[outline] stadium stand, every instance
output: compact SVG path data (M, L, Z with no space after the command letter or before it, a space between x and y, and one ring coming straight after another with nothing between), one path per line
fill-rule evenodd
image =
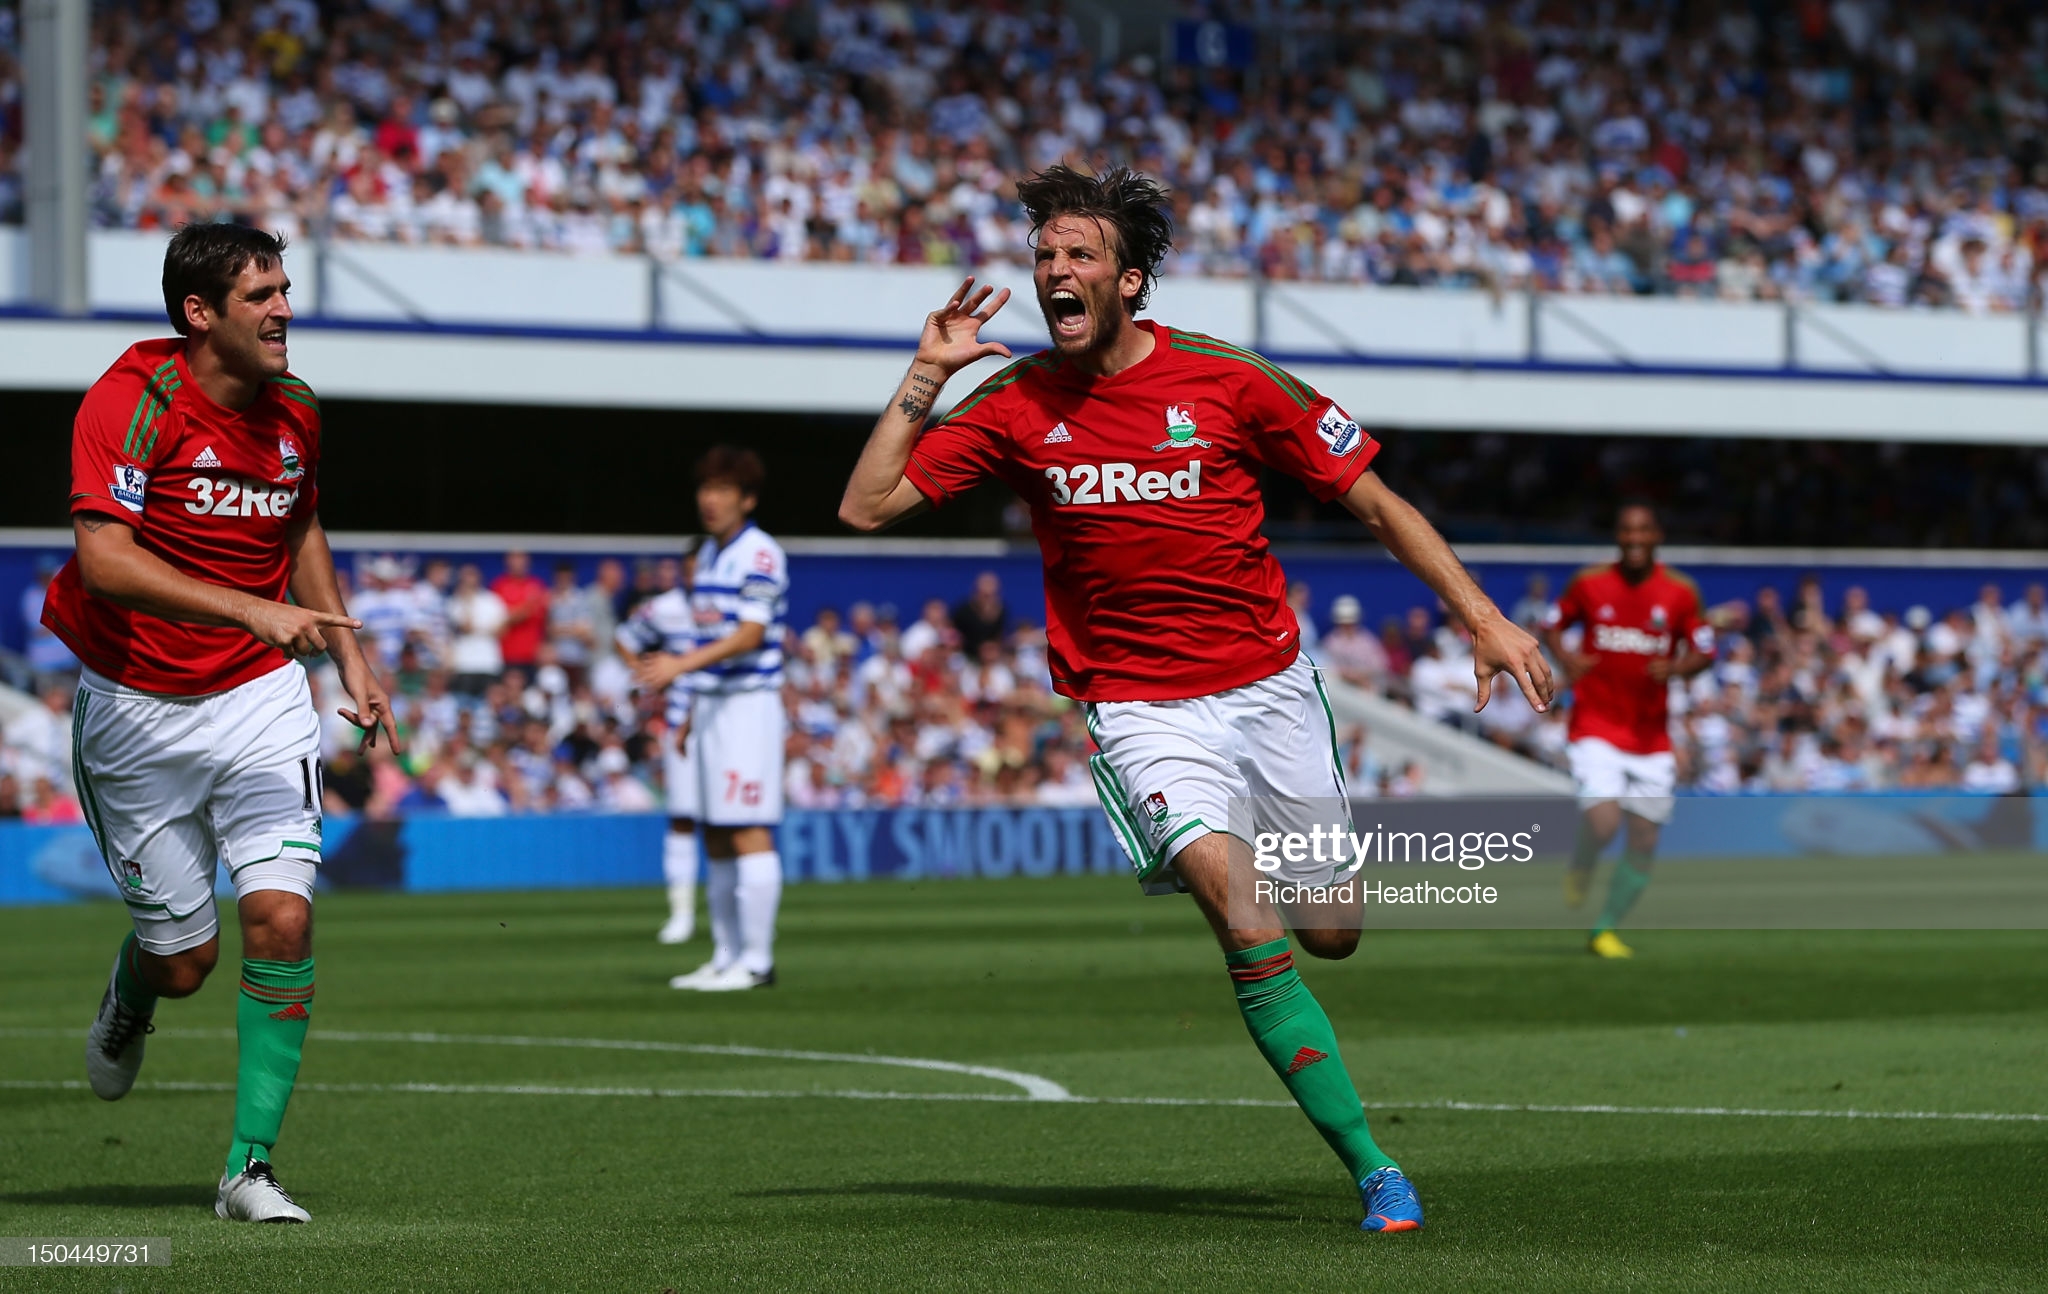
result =
M1008 177L1062 158L1130 161L1177 189L1182 245L1170 272L1365 283L1831 301L1998 312L2035 308L2048 239L2042 131L2048 120L2048 19L2022 3L1646 4L1588 14L1569 4L1208 4L1190 15L1258 26L1262 56L1246 68L1163 65L1148 53L1101 61L1062 12L1007 5L661 3L242 0L129 0L96 7L91 102L95 218L105 226L150 228L221 217L347 240L795 260L970 264L1021 258L1025 232ZM0 222L22 218L17 11L0 7Z
M1718 638L1715 667L1674 691L1673 734L1684 784L1697 793L1934 789L2005 792L2048 785L2048 588L1985 589L1973 606L1877 608L1856 588L1831 607L1813 581L1712 607ZM481 816L550 811L656 811L660 746L669 736L656 699L634 694L624 663L604 649L621 617L680 577L674 560L602 561L588 584L561 568L547 591L546 638L532 666L468 665L477 644L462 642L463 599L492 597L491 584L446 560L385 553L358 563L350 603L376 644L408 743L402 759L380 748L358 758L354 730L332 713L342 694L330 665L312 671L325 730L329 809L389 817L422 811ZM993 575L913 611L863 603L823 609L789 640L787 797L794 808L1094 804L1079 710L1050 693L1041 627L1009 612ZM1475 721L1469 639L1426 606L1374 617L1351 598L1335 599L1319 625L1297 598L1311 651L1332 674L1525 754L1562 766L1565 710L1540 718L1509 689ZM28 648L42 705L18 705L0 730L0 816L46 822L77 821L69 784L68 719L73 664L32 635ZM1431 792L1418 768L1377 765L1357 725L1339 732L1354 794L1404 796ZM1531 587L1511 612L1533 624L1556 590ZM23 590L22 614L40 610L40 586Z

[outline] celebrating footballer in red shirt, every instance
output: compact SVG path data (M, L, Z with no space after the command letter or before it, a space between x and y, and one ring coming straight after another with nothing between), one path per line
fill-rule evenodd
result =
M1616 532L1620 561L1579 571L1545 619L1546 638L1574 687L1569 728L1571 768L1585 813L1565 883L1568 902L1575 908L1586 899L1597 858L1628 816L1628 830L1622 857L1611 880L1608 901L1589 937L1589 950L1603 957L1624 958L1633 954L1614 931L1646 887L1659 831L1672 813L1676 770L1667 728L1670 680L1695 674L1712 663L1713 631L1705 622L1698 589L1690 579L1654 560L1663 535L1651 507L1632 503L1619 510ZM1577 651L1564 647L1563 632L1576 625L1583 631Z
M281 240L248 227L208 223L181 228L166 249L162 287L175 338L136 343L90 389L74 422L70 501L77 552L49 586L43 620L84 663L74 714L74 768L83 809L134 926L118 954L85 1048L89 1086L104 1100L121 1099L134 1085L158 1000L194 994L219 961L214 876L225 863L235 888L243 951L237 1012L239 1061L233 1136L214 1205L219 1217L238 1221L307 1222L308 1214L278 1185L271 1158L298 1069L314 993L310 914L321 843L319 723L299 656L329 653L356 708L340 710L373 741L380 728L396 742L388 702L354 636L316 509L322 434L318 398L287 369L288 291Z
M1256 354L1213 338L1138 320L1172 240L1164 189L1122 168L1097 176L1058 166L1018 183L1035 239L1034 292L1053 341L1050 349L1007 366L926 431L924 420L950 377L978 359L1011 353L977 334L1009 297L967 282L926 320L915 359L857 463L840 510L847 524L871 532L943 503L987 477L1003 479L1029 506L1045 566L1050 660L1055 689L1082 702L1100 753L1092 759L1098 792L1141 882L1188 889L1214 927L1252 1038L1361 1189L1367 1231L1417 1230L1423 1215L1411 1183L1371 1137L1328 1019L1293 969L1287 927L1311 955L1342 958L1355 949L1359 931L1301 928L1292 914L1256 905L1251 925L1232 925L1232 876L1245 877L1250 845L1227 830L1232 800L1294 803L1345 798L1318 675L1303 654L1280 568L1262 535L1261 470L1270 467L1302 479L1319 499L1340 501L1472 628L1481 707L1497 674L1509 672L1539 711L1551 700L1551 679L1538 647L1482 594L1437 532L1369 469L1379 445L1335 402Z

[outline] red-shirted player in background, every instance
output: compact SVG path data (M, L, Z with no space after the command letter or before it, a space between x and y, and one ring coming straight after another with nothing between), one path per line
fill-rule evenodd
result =
M1652 508L1632 503L1620 508L1615 526L1620 561L1579 571L1544 621L1545 638L1573 687L1568 756L1585 818L1565 880L1567 900L1575 908L1585 901L1597 859L1627 817L1627 833L1605 905L1589 937L1588 950L1609 959L1633 956L1614 931L1647 886L1660 828L1672 815L1676 769L1667 727L1669 681L1697 673L1712 664L1713 630L1705 623L1698 588L1688 577L1655 561L1655 551L1663 536ZM1579 651L1568 650L1561 641L1566 628L1583 626Z
M74 772L86 816L132 920L89 1035L86 1056L89 1085L104 1100L125 1096L139 1071L158 998L194 994L219 960L215 870L224 862L234 886L244 944L237 1015L239 1055L233 1137L215 1203L222 1219L303 1223L309 1216L278 1186L270 1156L296 1078L314 990L310 907L321 847L319 725L299 656L328 652L357 708L339 711L374 741L379 726L395 739L387 700L358 647L316 511L322 430L316 397L287 370L288 287L281 240L251 228L208 223L180 229L166 251L162 288L176 338L136 343L88 391L74 424L70 499L77 552L49 587L43 620L84 662L74 713Z
M1232 858L1249 863L1250 845L1227 832L1230 802L1344 799L1332 725L1313 665L1302 656L1282 573L1262 535L1261 470L1269 466L1303 479L1320 499L1338 499L1473 628L1480 706L1498 673L1509 672L1539 711L1551 698L1550 674L1536 643L1487 600L1431 525L1367 469L1379 446L1333 402L1258 356L1213 339L1136 319L1172 240L1163 189L1121 168L1098 177L1057 166L1017 185L1036 238L1035 291L1053 347L1006 367L925 432L925 417L948 378L978 359L1010 352L977 334L1008 298L968 282L926 322L914 362L863 451L840 508L843 521L870 532L947 501L990 475L1004 480L1029 504L1045 567L1050 665L1056 690L1083 703L1100 754L1093 759L1099 794L1142 882L1176 882L1194 896L1220 941L1253 1040L1360 1187L1369 1231L1411 1231L1423 1223L1413 1186L1373 1141L1327 1017L1293 969L1282 915L1266 908L1249 927L1231 925ZM1358 930L1295 929L1310 954L1339 959L1356 949Z

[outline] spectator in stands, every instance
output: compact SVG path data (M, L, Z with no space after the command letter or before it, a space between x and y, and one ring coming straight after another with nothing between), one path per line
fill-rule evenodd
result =
M586 676L601 645L608 650L612 639L599 637L595 601L588 590L577 585L575 565L562 561L554 568L552 585L548 593L547 640L552 645L556 662L572 679L579 680Z
M1299 649L1312 655L1317 653L1321 639L1319 628L1312 612L1312 590L1305 581L1296 580L1290 582L1287 589L1287 601L1295 616L1298 628Z
M514 550L506 552L503 571L490 587L505 609L505 623L500 632L500 648L504 665L530 668L535 662L547 633L549 602L548 589L531 571L530 557L525 551Z
M1009 631L1009 612L1002 599L1000 579L994 572L984 571L976 577L970 596L952 609L950 619L958 638L959 650L971 660L980 658L983 643L1000 642Z
M41 619L47 588L62 563L56 558L48 555L37 558L34 580L23 589L20 611L25 634L26 654L31 686L39 691L50 685L67 687L75 682L80 666L76 657L59 638L42 624Z
M1357 598L1348 594L1337 597L1330 606L1330 630L1322 639L1319 660L1326 663L1342 681L1353 686L1378 691L1384 686L1389 672L1387 653L1380 642L1362 628L1362 606Z
M489 686L496 683L506 664L500 641L509 617L504 602L491 590L484 587L480 569L473 563L465 563L459 572L453 595L448 599L447 614L453 633L450 656L455 690L466 696L481 697Z
M37 776L31 781L29 797L21 810L22 821L34 825L76 825L84 822L84 817L79 803L75 796L54 778L46 774Z

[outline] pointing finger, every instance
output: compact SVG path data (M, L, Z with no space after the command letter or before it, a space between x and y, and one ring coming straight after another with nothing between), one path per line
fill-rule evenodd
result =
M314 616L317 624L340 626L355 629L361 628L362 622L343 613L320 611L313 611Z

